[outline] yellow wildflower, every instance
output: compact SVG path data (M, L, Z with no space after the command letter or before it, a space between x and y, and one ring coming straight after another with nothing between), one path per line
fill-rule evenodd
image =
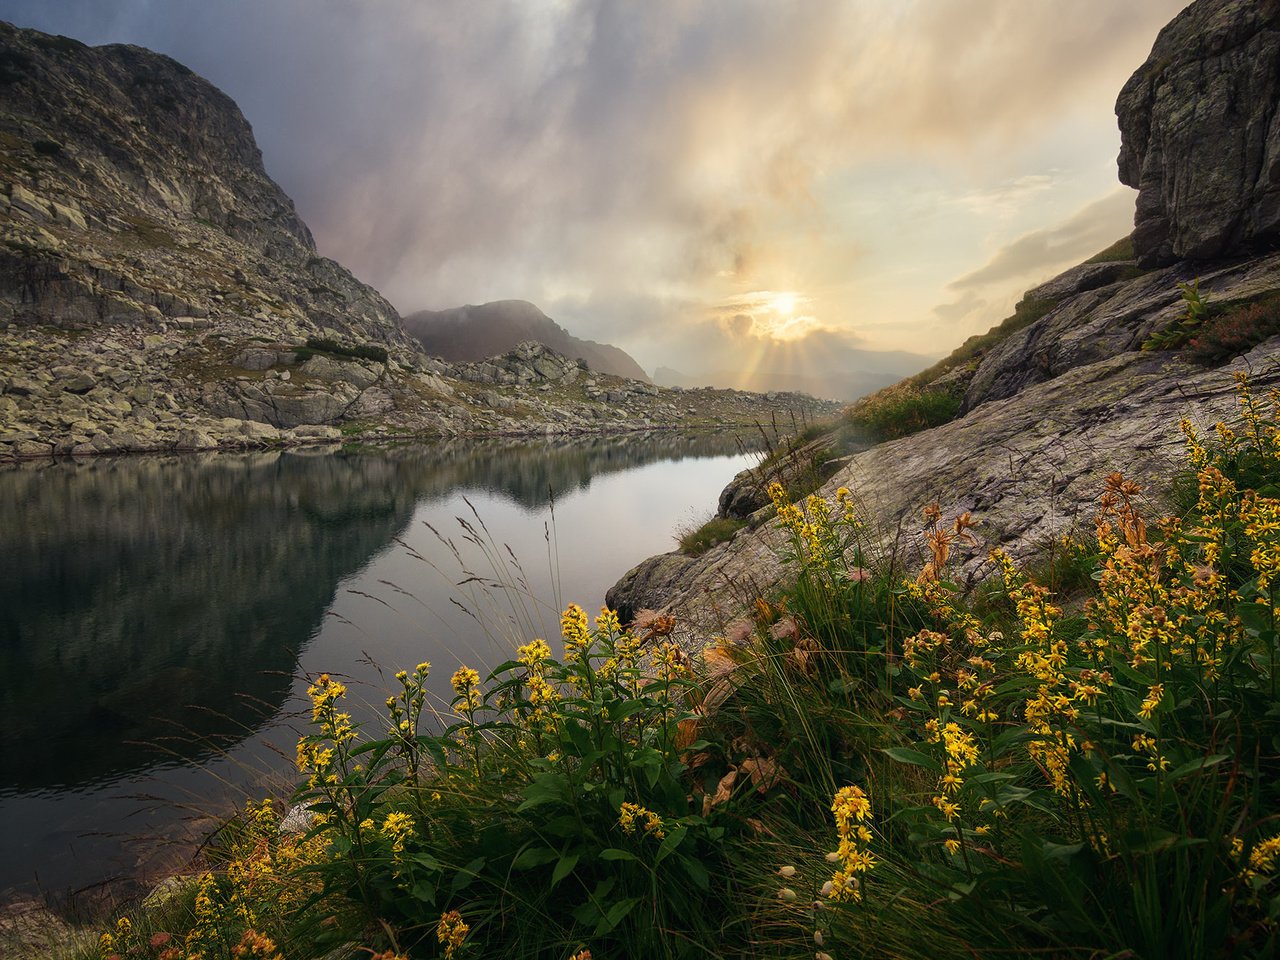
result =
M443 912L438 922L436 932L438 942L444 947L444 956L447 960L451 960L463 945L470 928L456 909Z

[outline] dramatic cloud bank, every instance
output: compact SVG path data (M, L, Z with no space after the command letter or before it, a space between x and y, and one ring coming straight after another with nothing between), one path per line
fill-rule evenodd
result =
M1025 287L1111 243L1130 227L1133 194L1115 189L1113 97L1183 0L1076 0L1065 13L1060 0L720 0L488 2L465 0L220 0L0 0L0 17L92 42L134 42L166 52L208 77L236 98L255 127L269 170L294 198L323 248L408 311L507 298L530 299L576 335L618 343L648 366L722 369L760 338L794 341L824 330L853 347L940 353L999 318Z

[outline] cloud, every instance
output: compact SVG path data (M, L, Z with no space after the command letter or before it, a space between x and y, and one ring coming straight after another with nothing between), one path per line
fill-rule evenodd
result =
M970 191L949 202L982 216L1007 216L1016 212L1041 194L1052 189L1059 179L1052 173L1039 174L1029 174L979 190Z
M931 312L949 325L956 325L969 317L979 313L989 306L989 301L980 297L971 290L966 290L962 296L955 301L935 306Z
M1130 189L1118 188L1105 196L1089 204L1064 221L1051 228L1024 234L998 250L982 267L951 282L947 288L959 291L971 291L975 288L1004 285L1033 276L1044 277L1063 267L1072 265L1104 249L1132 229L1135 194ZM935 308L935 314L948 308Z
M20 23L100 42L136 42L170 54L217 83L238 101L254 126L270 172L294 199L321 247L406 310L514 297L534 300L579 334L624 343L649 343L656 354L683 348L700 312L749 290L796 289L812 294L847 284L852 266L829 252L872 247L875 231L844 223L831 199L847 179L890 177L905 158L969 176L969 212L996 213L1050 194L1043 169L987 173L991 160L1037 142L1081 110L1109 125L1113 95L1183 0L1078 0L1066 18L1059 0L812 0L783 6L771 0L507 1L383 0L373 3L303 0L222 0L217 4L148 0L4 0L6 15ZM1029 245L980 276L993 278L1037 257ZM1041 259L1070 238L1049 238Z

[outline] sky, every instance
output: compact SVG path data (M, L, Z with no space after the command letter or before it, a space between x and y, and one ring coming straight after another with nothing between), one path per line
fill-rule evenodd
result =
M661 364L687 372L724 369L776 346L825 344L939 356L1008 315L1023 291L1110 245L1131 230L1135 192L1117 183L1115 97L1183 0L609 0L0 0L0 19L93 43L129 42L161 51L188 65L234 97L253 126L268 172L295 201L321 249L386 295L402 313L513 298L531 300L573 334L622 346L650 371Z

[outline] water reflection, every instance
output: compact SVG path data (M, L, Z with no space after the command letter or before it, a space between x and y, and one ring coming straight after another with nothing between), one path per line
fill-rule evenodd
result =
M376 687L372 658L393 667L430 658L472 656L481 638L453 602L457 588L448 578L410 601L387 583L413 583L441 548L427 524L445 528L466 492L494 528L521 537L516 552L551 548L541 521L553 492L559 541L591 544L558 557L554 583L540 578L529 589L597 603L610 582L641 557L670 547L670 533L690 503L709 505L743 458L721 461L699 474L679 459L741 452L734 438L655 435L567 443L456 443L355 451L327 450L30 464L0 471L0 722L0 844L10 855L0 867L0 888L28 883L36 864L50 887L92 882L120 868L116 840L83 840L84 830L113 831L107 820L135 815L108 791L197 792L202 769L234 778L223 766L289 743L284 712L300 670L336 669ZM165 830L163 814L143 829ZM445 612L435 620L422 614L430 607ZM675 489L690 500L673 504Z
M137 768L156 758L139 744L162 744L182 759L251 724L286 698L299 650L321 621L339 580L355 571L405 526L412 512L414 492L399 480L403 465L377 456L307 456L279 453L242 456L66 463L0 474L0 501L18 511L0 524L0 672L8 681L0 686L0 785L24 788L81 783Z

